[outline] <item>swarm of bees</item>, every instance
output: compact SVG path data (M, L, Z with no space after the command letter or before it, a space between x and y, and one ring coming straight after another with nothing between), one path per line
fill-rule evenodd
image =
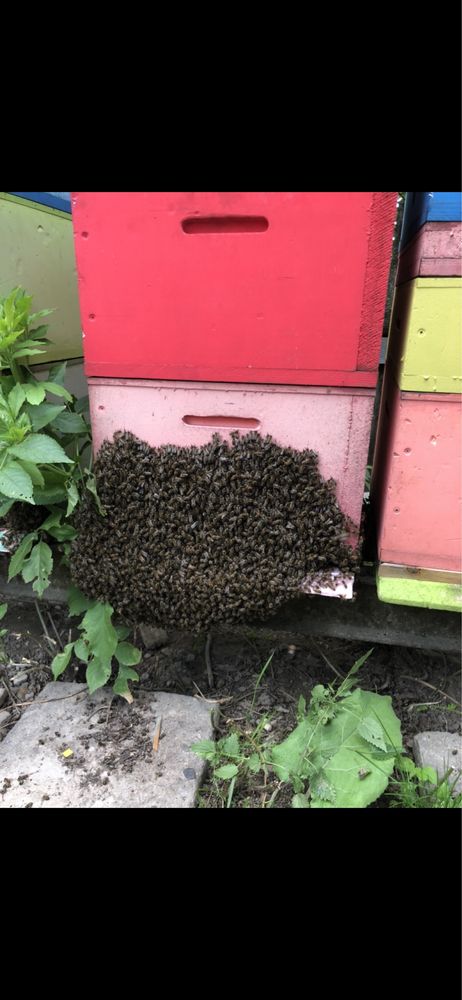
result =
M279 446L273 439L252 432L244 435L234 432L229 443L216 434L205 447L163 446L155 449L126 431L118 433L101 447L95 466L98 494L107 516L100 515L89 493L75 516L79 534L71 553L71 571L74 582L88 597L109 602L126 621L199 631L218 623L239 623L265 619L291 597L300 596L301 581L310 573L337 568L347 573L355 570L358 557L344 541L351 527L336 501L335 480L324 481L320 474L316 452Z
M8 527L14 531L27 533L35 530L42 524L45 519L45 515L41 506L34 506L28 503L17 501L10 510L7 515L6 520Z

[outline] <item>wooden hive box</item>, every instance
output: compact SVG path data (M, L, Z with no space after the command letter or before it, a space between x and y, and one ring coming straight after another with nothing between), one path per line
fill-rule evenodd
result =
M390 325L387 363L395 368L400 388L407 391L427 392L460 393L462 388L462 278L452 277L418 277L396 287Z
M250 192L96 193L73 193L73 215L87 376L274 384L370 386L376 385L396 204L395 193Z
M404 248L418 230L427 222L462 222L462 192L407 192L406 197L400 246L400 251Z

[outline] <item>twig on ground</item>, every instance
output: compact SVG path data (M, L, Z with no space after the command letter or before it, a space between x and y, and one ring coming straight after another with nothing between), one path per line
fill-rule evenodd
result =
M35 599L34 603L36 610L38 616L41 623L44 635L54 651L56 643L50 636L48 632L47 627L40 610L37 602Z
M212 633L208 632L205 648L205 659L207 674L208 681L210 689L215 687L211 661L211 657L210 653L212 640Z
M345 676L339 671L337 669L328 659L317 644L314 639L311 638L311 642L317 651L320 656L322 657L325 662L342 681L345 680Z
M207 699L203 694L201 690L194 680L193 682L194 686L198 692L198 695L194 695L194 697L199 698L205 702L216 705L217 704L223 704L230 701L233 701L233 696L229 696L221 699Z
M409 713L414 709L422 707L430 707L440 705L442 701L442 698L437 701L422 703L413 703L409 705L407 709Z
M162 716L157 723L153 739L153 747L154 753L158 751L161 733L162 723Z
M110 712L114 699L114 695L112 695L109 701L106 717L105 721L105 725L109 724L108 723Z
M6 671L4 667L0 669L2 669L3 676L1 681L8 692L13 703L13 704L18 705L17 700L14 694L8 679L6 676Z
M23 707L31 705L43 704L53 702L55 702L82 695L86 697L88 696L88 691L86 692L78 692L57 698L48 699L42 700L35 699L31 701L23 702L16 702L17 707Z
M64 646L61 638L57 630L52 616L50 612L48 610L47 614L51 625L57 639L59 645L62 651L64 651Z
M408 679L416 683L421 684L438 693L451 702L458 704L462 710L462 703L455 698L451 697L440 689L426 681L407 675L399 674L404 679Z

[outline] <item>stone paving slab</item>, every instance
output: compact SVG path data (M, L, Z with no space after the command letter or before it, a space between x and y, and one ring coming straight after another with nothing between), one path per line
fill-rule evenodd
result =
M462 741L460 735L444 732L433 731L419 733L414 738L414 753L416 764L421 767L431 766L435 769L440 778L452 767L454 778L459 771L459 775L454 787L454 792L462 793Z
M0 745L0 808L192 808L204 773L205 762L190 751L190 745L199 740L213 738L213 716L216 706L189 696L157 692L138 692L131 706L104 688L89 696L86 685L70 683L48 683ZM152 746L161 723L157 752Z

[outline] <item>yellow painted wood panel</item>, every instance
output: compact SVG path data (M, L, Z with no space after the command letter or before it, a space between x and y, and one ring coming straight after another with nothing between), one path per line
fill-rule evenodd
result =
M48 335L53 342L45 353L36 359L41 363L81 357L83 353L81 327L72 224L71 216L65 217L57 213L45 213L38 209L3 198L0 193L0 295L8 294L15 286L22 286L33 298L33 311L45 308L54 308L55 312L45 319L49 326Z
M417 278L396 288L390 326L388 355L396 371L399 387L405 391L451 392L460 393L462 389L462 278L448 278Z

